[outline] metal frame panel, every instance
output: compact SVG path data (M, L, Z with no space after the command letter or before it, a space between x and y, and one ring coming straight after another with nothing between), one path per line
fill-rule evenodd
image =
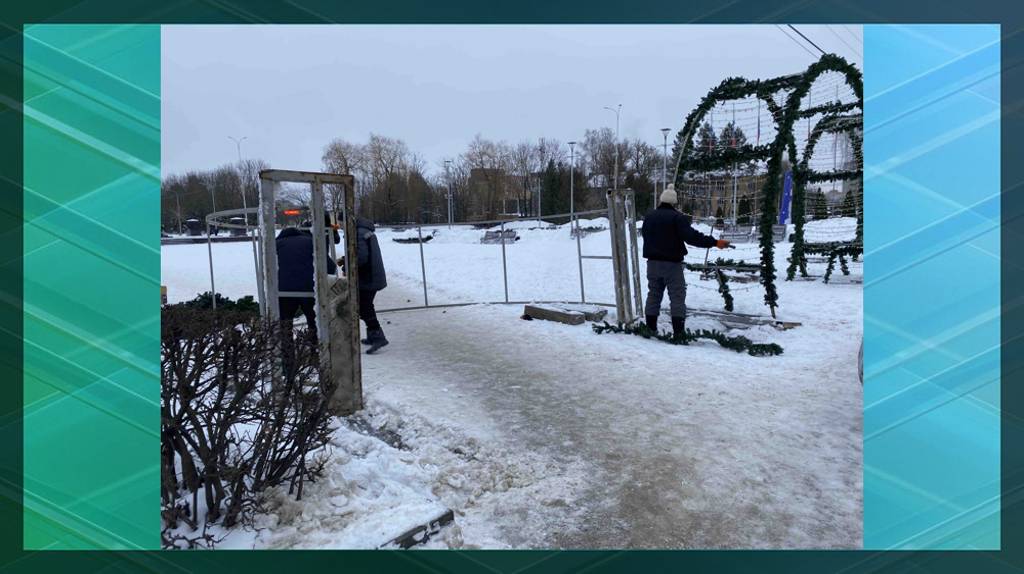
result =
M316 327L323 366L322 373L339 373L339 368L348 370L343 381L337 381L334 402L340 404L346 412L336 412L335 415L346 415L363 408L361 377L361 351L358 306L358 277L354 179L351 175L282 170L262 170L260 174L260 202L258 227L259 231L262 281L265 300L262 309L265 316L272 320L280 320L279 301L280 296L313 296L316 302L317 314ZM276 252L276 185L283 182L311 184L311 216L314 258L314 293L278 292L278 264ZM331 350L330 308L331 286L328 280L326 257L330 251L332 259L335 255L332 237L324 222L323 187L325 183L340 185L344 196L343 227L347 265L345 278L347 294L347 322L351 327L344 335L351 360L341 365L335 365ZM325 239L331 243L329 250Z
M262 275L263 288L265 299L263 306L265 316L273 320L280 320L277 273L278 267L276 252L276 191L277 181L269 178L264 178L264 172L260 172L260 206L258 222L261 231Z
M313 245L314 288L316 307L316 330L319 342L321 358L325 358L329 355L330 339L327 317L329 297L328 275L326 267L327 247L324 239L331 240L325 233L322 184L315 178L311 185L311 218Z

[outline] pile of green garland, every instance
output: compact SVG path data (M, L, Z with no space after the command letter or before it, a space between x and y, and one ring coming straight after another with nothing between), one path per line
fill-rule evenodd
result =
M625 325L612 325L605 321L601 324L593 323L594 333L622 333L639 336L649 339L653 338L673 345L687 345L699 339L708 339L716 341L723 347L738 352L745 352L752 356L777 356L783 353L782 347L774 343L762 344L753 342L748 338L741 336L730 337L718 331L701 329L695 331L686 330L685 334L678 337L671 334L651 331L645 324Z
M828 264L826 272L823 278L824 283L828 283L837 260L839 261L843 275L849 275L849 270L847 265L846 258L848 257L855 261L863 254L863 245L859 242L854 242L834 242L819 244L808 244L807 249L807 253L818 254L823 254L828 256Z

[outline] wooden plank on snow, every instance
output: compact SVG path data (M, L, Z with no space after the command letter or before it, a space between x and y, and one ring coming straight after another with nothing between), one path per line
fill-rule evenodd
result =
M529 304L524 306L524 314L529 317L536 319L546 320L559 322L571 325L578 325L582 324L586 321L586 317L583 313L576 311L569 311L552 306L542 305L531 305Z

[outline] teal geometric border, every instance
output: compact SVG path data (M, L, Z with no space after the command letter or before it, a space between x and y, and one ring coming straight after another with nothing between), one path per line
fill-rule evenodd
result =
M998 25L874 26L864 26L865 74L865 112L864 473L864 547L871 549L1000 549L1000 31Z
M23 254L24 324L24 545L26 549L145 549L159 546L159 302L160 26L36 25L24 29L24 133Z

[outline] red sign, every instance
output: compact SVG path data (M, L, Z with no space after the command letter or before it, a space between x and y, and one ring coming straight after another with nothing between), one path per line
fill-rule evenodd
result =
M285 215L292 216L296 216L301 214L301 210L295 209L288 209L283 211L284 216Z

